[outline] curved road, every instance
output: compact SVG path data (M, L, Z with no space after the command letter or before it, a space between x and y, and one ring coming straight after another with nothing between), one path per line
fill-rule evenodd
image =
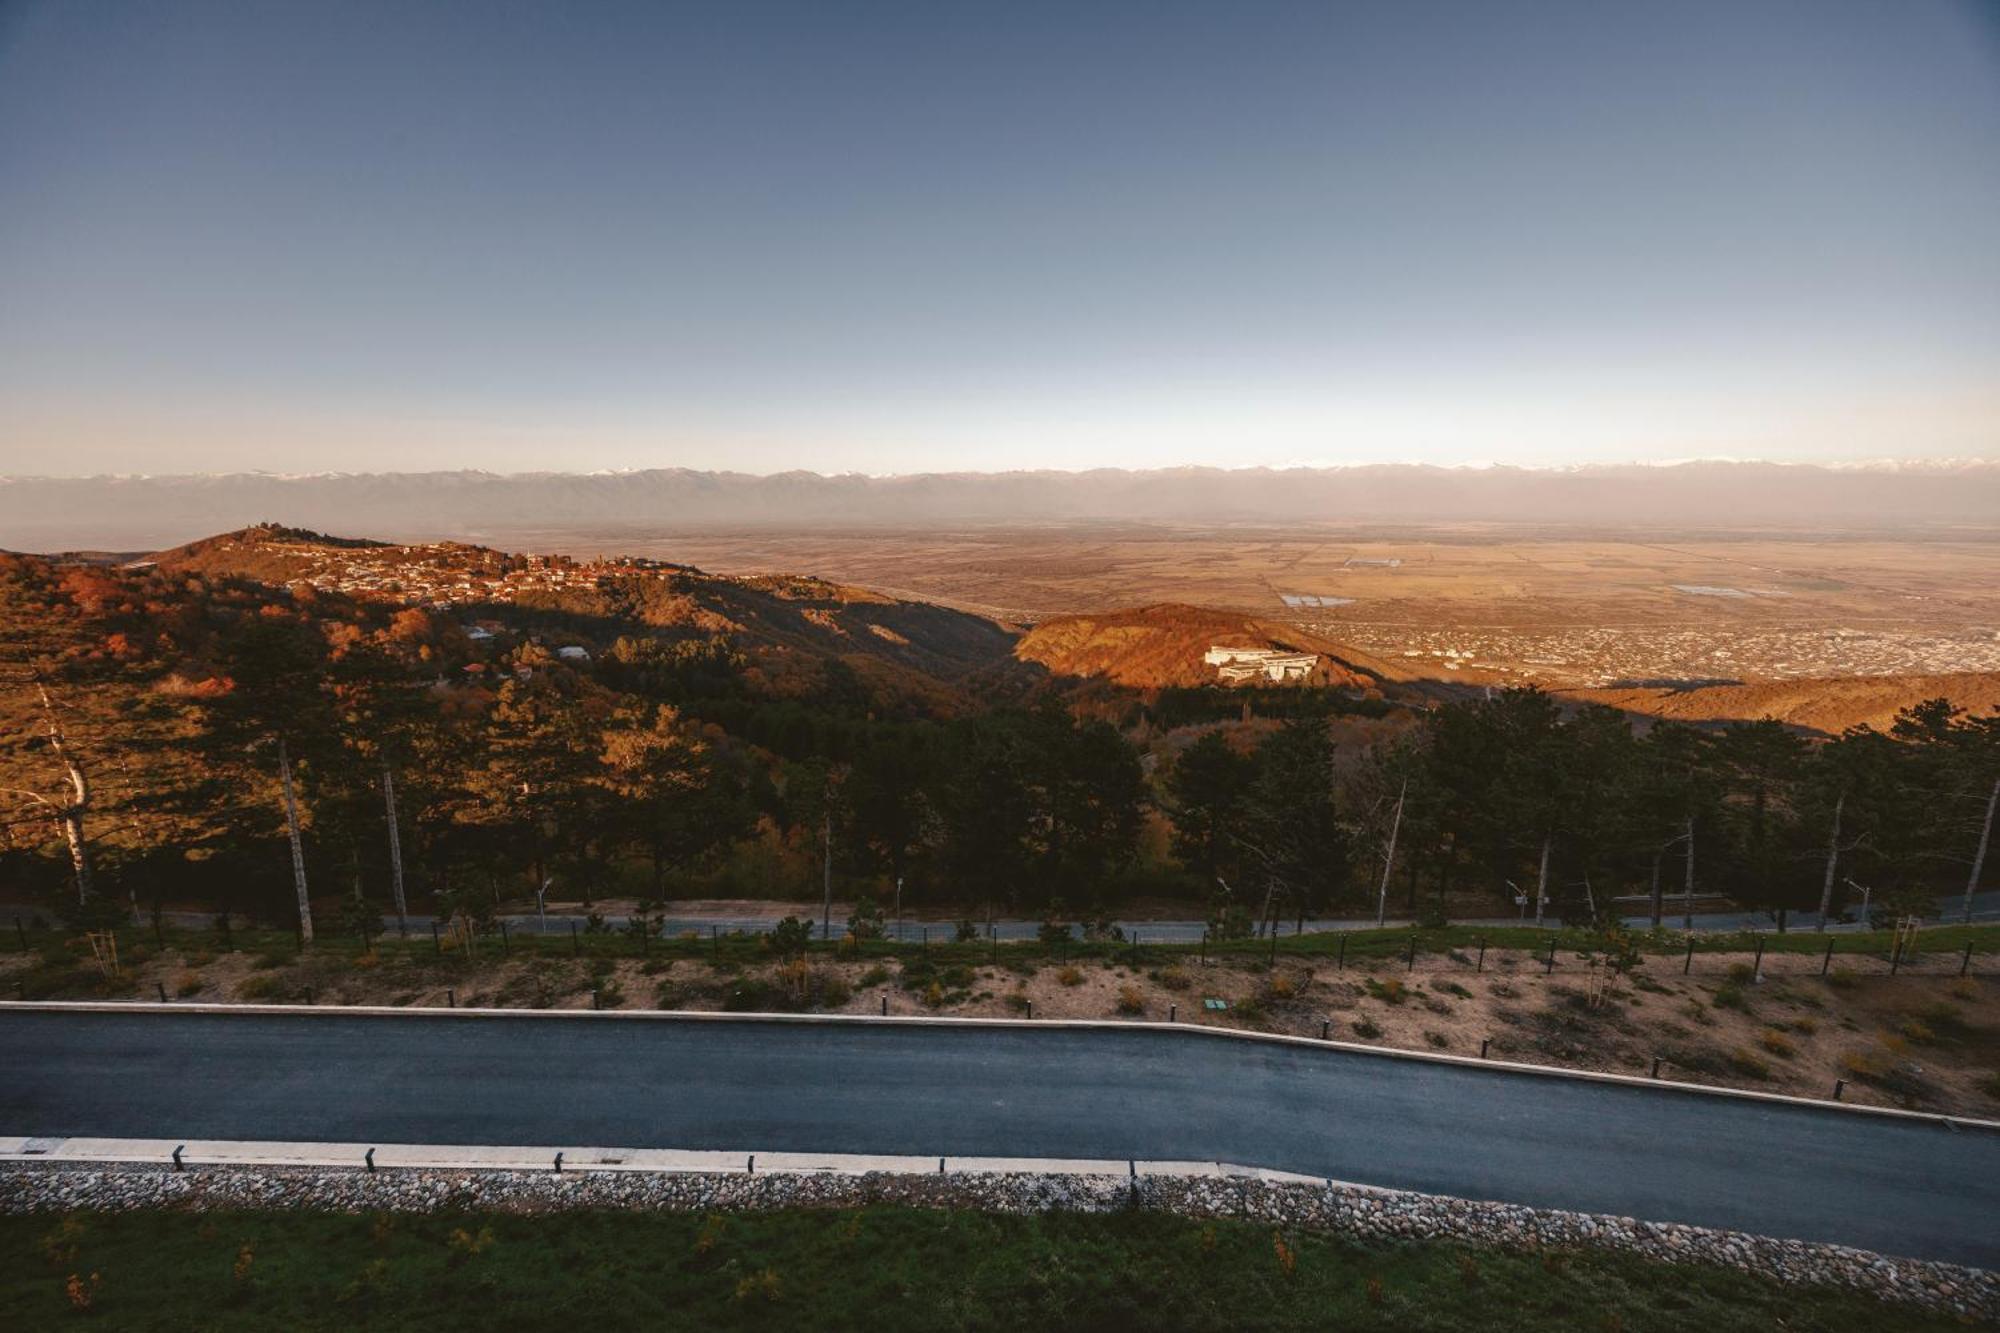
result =
M1838 1242L1896 1254L2000 1267L2000 1132L1821 1108L1388 1057L1322 1047L1134 1027L998 1026L426 1014L370 1016L323 1009L284 1015L0 1009L0 1134L509 1145L536 1144L889 1154L1222 1160L1381 1185Z

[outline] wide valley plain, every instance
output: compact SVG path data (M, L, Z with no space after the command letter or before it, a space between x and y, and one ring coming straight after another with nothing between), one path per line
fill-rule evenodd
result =
M1872 533L1551 530L1467 525L1397 529L1053 523L930 531L853 529L520 531L476 534L517 547L582 555L621 554L670 559L721 574L806 573L1027 625L1056 616L1177 601L1248 613L1276 624L1295 624L1422 675L1489 683L1533 681L1553 688L2000 671L2000 529Z

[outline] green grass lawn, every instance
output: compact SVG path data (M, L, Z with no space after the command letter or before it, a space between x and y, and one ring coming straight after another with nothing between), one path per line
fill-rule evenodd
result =
M1427 1329L1530 1330L1942 1329L1961 1326L1835 1291L1787 1288L1726 1269L1663 1266L1597 1252L1500 1253L1439 1244L1369 1246L1241 1222L1197 1222L1154 1213L1018 1217L884 1207L702 1217L632 1212L353 1217L287 1212L89 1214L0 1218L0 1327L26 1330L69 1326L160 1329L383 1328L650 1328L975 1329Z

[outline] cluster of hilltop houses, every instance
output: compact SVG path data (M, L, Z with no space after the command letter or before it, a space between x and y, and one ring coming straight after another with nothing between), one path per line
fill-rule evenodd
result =
M1204 656L1205 663L1217 668L1219 679L1227 684L1261 679L1276 682L1304 679L1319 661L1318 654L1295 652L1280 649L1240 648L1212 646Z

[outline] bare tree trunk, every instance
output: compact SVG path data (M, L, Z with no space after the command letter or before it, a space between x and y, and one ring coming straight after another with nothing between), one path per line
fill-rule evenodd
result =
M1691 931L1693 927L1693 911L1695 868L1694 816L1690 815L1687 820L1687 825L1685 834L1686 846L1684 889L1684 929Z
M63 766L72 790L71 799L56 807L56 816L63 833L70 856L77 886L79 905L87 902L93 891L93 876L85 828L85 819L91 805L91 791L87 776L69 751L61 726L45 684L37 678L37 688L46 718L48 740L52 753Z
M300 937L303 943L311 944L314 936L306 873L293 779L286 740L282 735L279 739L280 774L298 904Z
M1651 920L1652 928L1656 930L1662 925L1663 911L1662 880L1661 873L1666 844L1656 849L1652 862L1651 879L1651 901L1652 905Z
M385 761L382 768L382 779L389 847L393 899L398 921L399 935L407 935L407 912L404 873L392 770Z
M1542 845L1540 857L1537 883L1535 924L1538 929L1543 925L1545 912L1547 879L1552 840L1552 834L1546 834Z
M830 939L831 873L831 833L830 812L823 814L823 910L822 939ZM991 910L989 902L989 920Z
M1839 851L1839 840L1846 792L1842 791L1837 799L1833 814L1825 864L1822 894L1819 904L1817 931L1825 932L1835 883Z
M1378 898L1378 928L1384 927L1386 918L1386 898L1393 869L1400 826L1409 779L1405 778L1401 787L1392 822L1392 827L1387 848Z
M1971 923L1973 912L1973 900L1979 885L1987 852L1989 847L1996 809L1996 805L2000 805L2000 778L1996 778L1987 803L1981 834L1973 860L1963 906L1963 921Z

